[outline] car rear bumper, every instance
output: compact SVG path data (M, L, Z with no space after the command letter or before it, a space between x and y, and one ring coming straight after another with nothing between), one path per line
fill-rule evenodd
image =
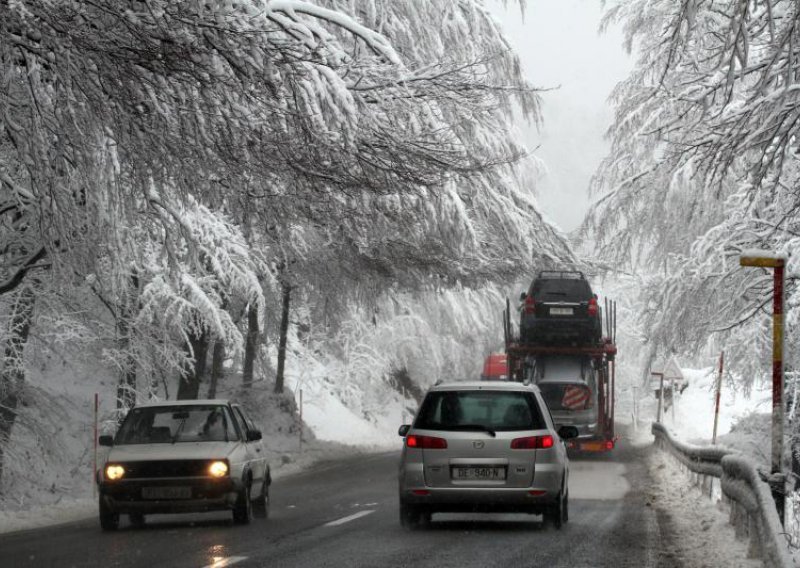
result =
M520 324L521 331L531 333L545 333L555 335L573 335L577 333L585 333L594 332L599 330L599 321L595 318L580 318L582 317L566 318L539 317L532 315L522 317Z
M100 497L111 511L117 513L168 513L199 512L232 509L242 488L241 480L230 479L192 478L190 479L169 479L121 480L117 482L102 482L99 487ZM169 499L150 499L142 497L144 487L189 487L191 491L191 498Z
M399 485L399 493L400 501L407 504L417 505L425 509L438 512L540 512L555 501L561 488L564 475L563 467L556 464L537 464L532 485L527 487L467 486L454 486L441 487L425 485L422 463L407 463L401 470Z
M557 498L558 492L542 488L533 487L525 488L494 488L490 489L482 488L443 488L421 487L417 489L409 489L400 493L400 501L405 504L415 505L433 512L512 512L539 513L554 502ZM420 492L427 492L423 496Z

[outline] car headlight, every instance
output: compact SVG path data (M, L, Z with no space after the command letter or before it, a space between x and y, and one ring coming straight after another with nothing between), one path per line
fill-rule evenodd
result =
M208 471L211 476L218 478L226 476L228 473L229 468L227 462L218 460L212 462L209 466Z
M125 474L125 470L123 466L116 464L106 465L105 474L106 478L112 481L118 480L122 478Z

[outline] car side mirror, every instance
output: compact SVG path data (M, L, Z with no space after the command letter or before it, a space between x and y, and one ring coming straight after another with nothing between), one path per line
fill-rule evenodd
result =
M559 428L558 433L559 437L565 440L573 439L578 437L579 433L578 429L574 426L563 426Z
M398 435L402 437L405 437L411 428L411 425L407 424L401 425L398 431Z
M247 441L250 442L262 440L262 433L261 431L256 429L251 429L253 430L248 430L246 436Z
M526 292L522 292L520 295L520 301L525 301L526 297L527 297L527 293Z
M114 437L110 435L102 435L98 437L98 442L99 446L112 447L114 442Z

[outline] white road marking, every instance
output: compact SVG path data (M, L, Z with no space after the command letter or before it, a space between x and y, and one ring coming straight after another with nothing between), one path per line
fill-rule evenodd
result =
M215 557L213 562L202 568L225 568L233 565L248 559L248 557L244 556L232 556L230 557Z
M338 526L357 519L368 515L375 512L375 510L364 510L357 513L326 523L324 526Z

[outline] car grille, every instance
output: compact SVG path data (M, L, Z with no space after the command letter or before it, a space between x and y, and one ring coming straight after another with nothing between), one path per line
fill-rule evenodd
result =
M187 477L200 477L208 475L207 470L210 460L160 460L158 461L130 462L125 463L126 475L125 477L129 479L134 478L163 478L168 477L172 478Z

